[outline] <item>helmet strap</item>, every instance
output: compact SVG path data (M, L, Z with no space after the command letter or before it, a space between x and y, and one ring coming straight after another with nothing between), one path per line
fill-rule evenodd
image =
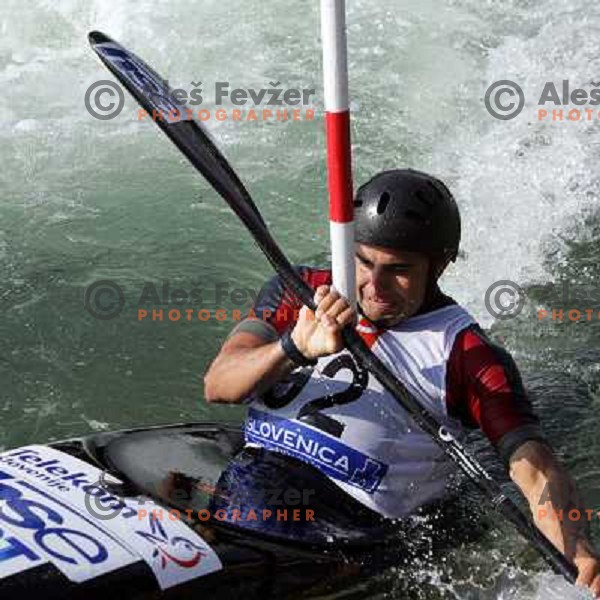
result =
M428 312L431 306L435 304L436 299L440 293L440 290L437 282L451 261L451 258L447 255L438 256L432 255L429 260L427 280L424 298L423 302L417 314Z

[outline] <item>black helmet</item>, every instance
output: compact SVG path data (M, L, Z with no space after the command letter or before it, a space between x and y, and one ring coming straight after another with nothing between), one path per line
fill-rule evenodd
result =
M438 258L456 260L460 242L461 232L460 216L456 202L447 187L439 180L425 173L410 169L398 169L379 173L358 189L354 203L355 211L356 241L370 245L409 251L419 252Z

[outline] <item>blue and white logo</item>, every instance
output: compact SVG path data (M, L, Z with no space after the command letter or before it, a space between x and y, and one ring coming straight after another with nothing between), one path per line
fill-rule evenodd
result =
M258 444L268 449L284 453L308 463L330 477L359 488L369 493L375 492L389 469L387 465L343 443L337 439L303 424L256 410L250 409L245 428L246 442Z
M116 69L132 88L142 95L155 110L167 120L186 120L184 103L180 105L173 101L168 88L158 74L135 55L116 43L112 42L95 45L96 51Z

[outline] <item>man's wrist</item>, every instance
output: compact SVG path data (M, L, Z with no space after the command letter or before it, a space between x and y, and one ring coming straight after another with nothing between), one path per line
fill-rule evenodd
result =
M292 338L290 329L280 337L280 344L284 353L291 363L298 367L307 366L312 366L317 363L317 359L306 357L299 349Z

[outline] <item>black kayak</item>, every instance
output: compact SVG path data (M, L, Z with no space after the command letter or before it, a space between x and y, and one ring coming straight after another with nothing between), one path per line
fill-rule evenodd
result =
M185 598L189 597L250 598L277 594L281 597L310 597L348 586L400 560L399 528L360 515L360 509L337 496L328 479L287 461L281 472L293 478L278 482L271 497L250 498L258 507L236 520L224 509L237 485L231 481L231 464L245 455L243 433L239 424L205 422L154 427L101 434L45 445L30 445L0 454L0 598L42 597L47 598ZM297 537L298 523L306 518L316 524L301 528L312 533L305 538ZM255 525L268 518L275 521L273 532ZM302 495L311 484L308 502ZM300 482L290 491L289 481Z

